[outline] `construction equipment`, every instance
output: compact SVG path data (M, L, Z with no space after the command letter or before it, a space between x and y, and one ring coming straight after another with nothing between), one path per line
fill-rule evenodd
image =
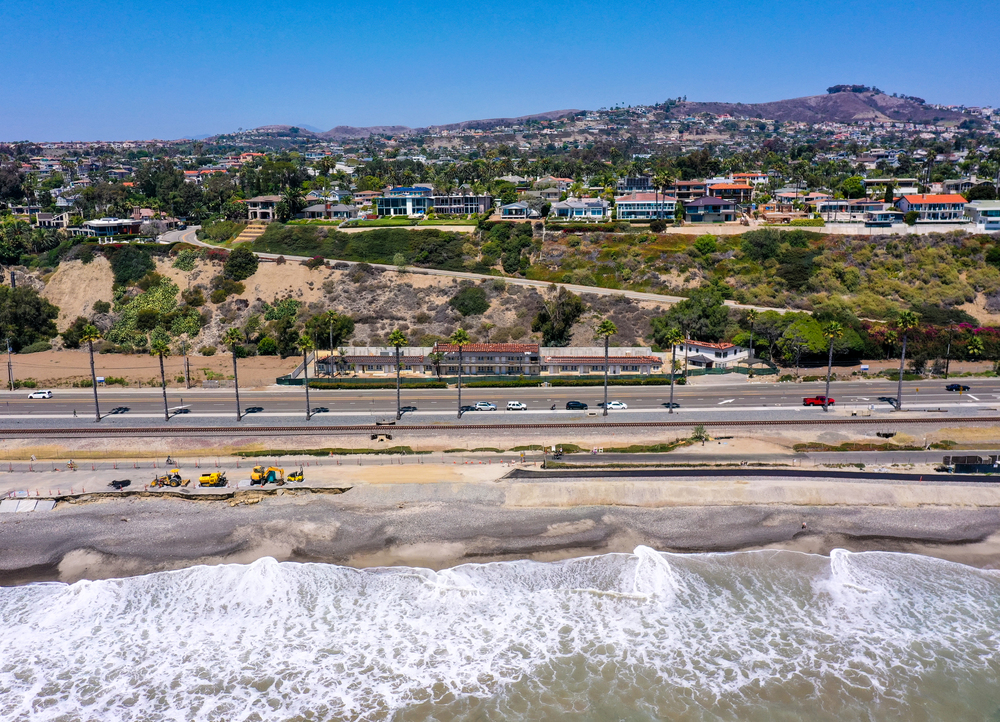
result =
M255 466L251 474L251 485L263 485L269 483L275 483L282 486L285 483L284 470L276 467L265 467L262 465Z
M204 487L224 487L229 484L224 471L217 471L214 472L203 474L199 477L199 486Z
M126 479L121 480L114 480L108 485L116 490L120 490L130 485L132 480Z
M190 479L182 479L179 469L176 468L163 475L158 476L150 483L150 487L155 488L168 486L173 487L186 486L190 483Z
M298 470L290 473L287 479L288 482L300 482L304 480L304 474L301 468Z

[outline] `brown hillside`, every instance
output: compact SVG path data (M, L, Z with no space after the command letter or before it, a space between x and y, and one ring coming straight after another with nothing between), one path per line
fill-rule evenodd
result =
M840 92L757 104L709 102L683 102L673 108L670 115L676 118L694 115L705 112L716 115L727 114L735 116L790 122L822 123L827 122L847 123L866 120L926 123L942 120L948 123L956 124L970 117L958 112L937 109L906 98L896 98L882 93L866 92Z

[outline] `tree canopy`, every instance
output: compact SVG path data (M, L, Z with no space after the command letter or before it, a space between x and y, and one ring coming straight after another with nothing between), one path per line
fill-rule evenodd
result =
M42 297L33 288L21 286L15 289L5 286L0 286L0 339L9 339L12 348L15 352L36 342L47 342L57 335L55 320L58 315L58 308Z

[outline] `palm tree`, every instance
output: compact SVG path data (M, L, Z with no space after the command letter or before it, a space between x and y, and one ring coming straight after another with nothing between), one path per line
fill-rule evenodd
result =
M982 339L978 336L973 336L969 341L967 345L967 353L975 359L977 360L982 356L985 351L984 345Z
M673 414L673 404L675 379L676 359L676 346L684 342L685 338L683 332L677 328L671 328L665 334L663 341L671 346L672 352L670 374L670 389L669 408L668 413Z
M604 394L603 415L608 416L608 375L609 353L609 338L617 333L617 326L609 319L603 319L595 330L594 336L596 340L603 340L604 344Z
M161 376L161 384L164 406L164 417L165 421L169 421L169 416L165 376L164 361L164 357L170 355L170 348L168 342L162 338L157 338L151 343L150 350L150 355L155 355L159 357L159 361Z
M461 411L462 407L461 402L462 378L463 372L463 347L470 343L470 338L467 332L461 328L457 328L450 337L450 342L458 348L458 367L459 371L458 384L458 418L461 418Z
M749 372L747 374L747 378L753 377L753 327L756 322L757 324L757 311L751 308L747 313L746 317L747 321L750 325L750 343Z
M87 342L90 356L90 363L92 378L92 383L95 405L95 420L99 422L101 418L99 407L98 394L94 361L94 342L101 339L100 331L94 325L85 325L81 341Z
M303 366L306 403L306 420L309 421L312 415L309 394L308 363L308 354L315 349L315 344L312 339L307 333L303 332L295 344L303 351Z
M823 336L829 340L829 347L828 370L826 381L826 388L823 407L824 411L828 411L828 405L830 384L832 371L832 364L835 341L841 339L844 333L843 325L835 321L831 321L823 330Z
M917 328L919 324L919 316L916 312L910 311L901 311L896 320L895 325L902 334L902 345L897 392L897 400L896 409L901 411L902 395L902 387L908 332Z
M407 340L404 334L398 329L391 331L388 340L390 345L392 345L395 349L396 386L397 398L396 420L401 419L400 382L400 347L407 344Z
M240 345L242 338L240 331L235 328L229 328L226 332L223 338L224 344L229 347L232 355L234 374L234 384L236 403L236 418L239 422L242 417L239 395L237 360L237 355L236 348Z

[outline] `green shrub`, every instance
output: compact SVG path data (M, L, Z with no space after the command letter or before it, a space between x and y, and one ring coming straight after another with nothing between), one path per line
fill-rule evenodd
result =
M116 250L111 254L110 262L116 284L125 285L136 283L150 272L155 270L155 265L150 254L145 251L131 245L127 245Z
M111 308L111 303L103 300L99 300L94 303L93 307L93 311L99 314L106 314L110 312Z
M15 389L23 388L27 388L32 389L37 388L37 382L33 379L28 378L20 380L15 380L13 385Z
M41 352L51 350L52 346L48 341L38 341L22 348L19 353L23 354L27 354Z
M229 295L240 295L245 291L245 287L243 283L234 280L221 275L217 275L212 280L212 284L213 290L210 296L212 302L217 304L223 302Z
M190 249L184 249L177 254L172 266L182 271L189 272L193 270L199 257L198 252Z
M268 356L277 354L277 342L272 338L265 336L258 341L257 350L258 354Z
M705 234L697 238L694 243L694 249L702 255L707 255L716 252L717 248L717 240L715 236L710 234Z
M243 244L232 251L224 263L223 270L226 277L236 281L241 281L246 279L253 275L258 269L259 261L258 257L248 248Z
M136 328L140 331L151 331L158 325L160 318L160 314L155 308L146 308L139 311L136 315Z
M145 347L147 343L145 331L140 325L140 314L142 314L142 326L147 327L151 324L153 313L158 314L155 327L175 337L185 333L190 337L196 336L201 331L201 318L199 312L193 308L177 309L177 297L178 287L165 278L160 283L134 298L129 298L116 292L116 307L117 317L114 324L105 335L106 340L126 350L131 350Z
M449 301L449 305L451 306L463 316L480 315L489 310L490 305L485 292L481 287L473 286L465 286L458 291Z
M60 333L63 339L63 347L71 349L79 348L85 327L89 324L89 320L79 315L65 332Z
M272 305L264 301L264 320L269 321L275 321L287 318L292 318L298 313L298 309L303 304L299 301L291 298L285 298Z
M128 386L129 382L123 377L119 377L107 376L104 381L105 385L113 385Z
M217 350L215 346L203 346L198 349L198 353L204 356L214 356Z
M789 224L790 226L807 227L825 227L825 221L821 218L815 218L813 219L792 219Z
M920 216L917 211L908 211L904 216L904 223L911 226L915 225Z
M235 237L246 228L246 224L225 220L219 220L204 226L197 231L197 237L201 240L205 240L217 243L223 243Z
M199 288L196 287L183 290L181 296L184 303L192 307L199 307L204 305L206 301L203 291Z

